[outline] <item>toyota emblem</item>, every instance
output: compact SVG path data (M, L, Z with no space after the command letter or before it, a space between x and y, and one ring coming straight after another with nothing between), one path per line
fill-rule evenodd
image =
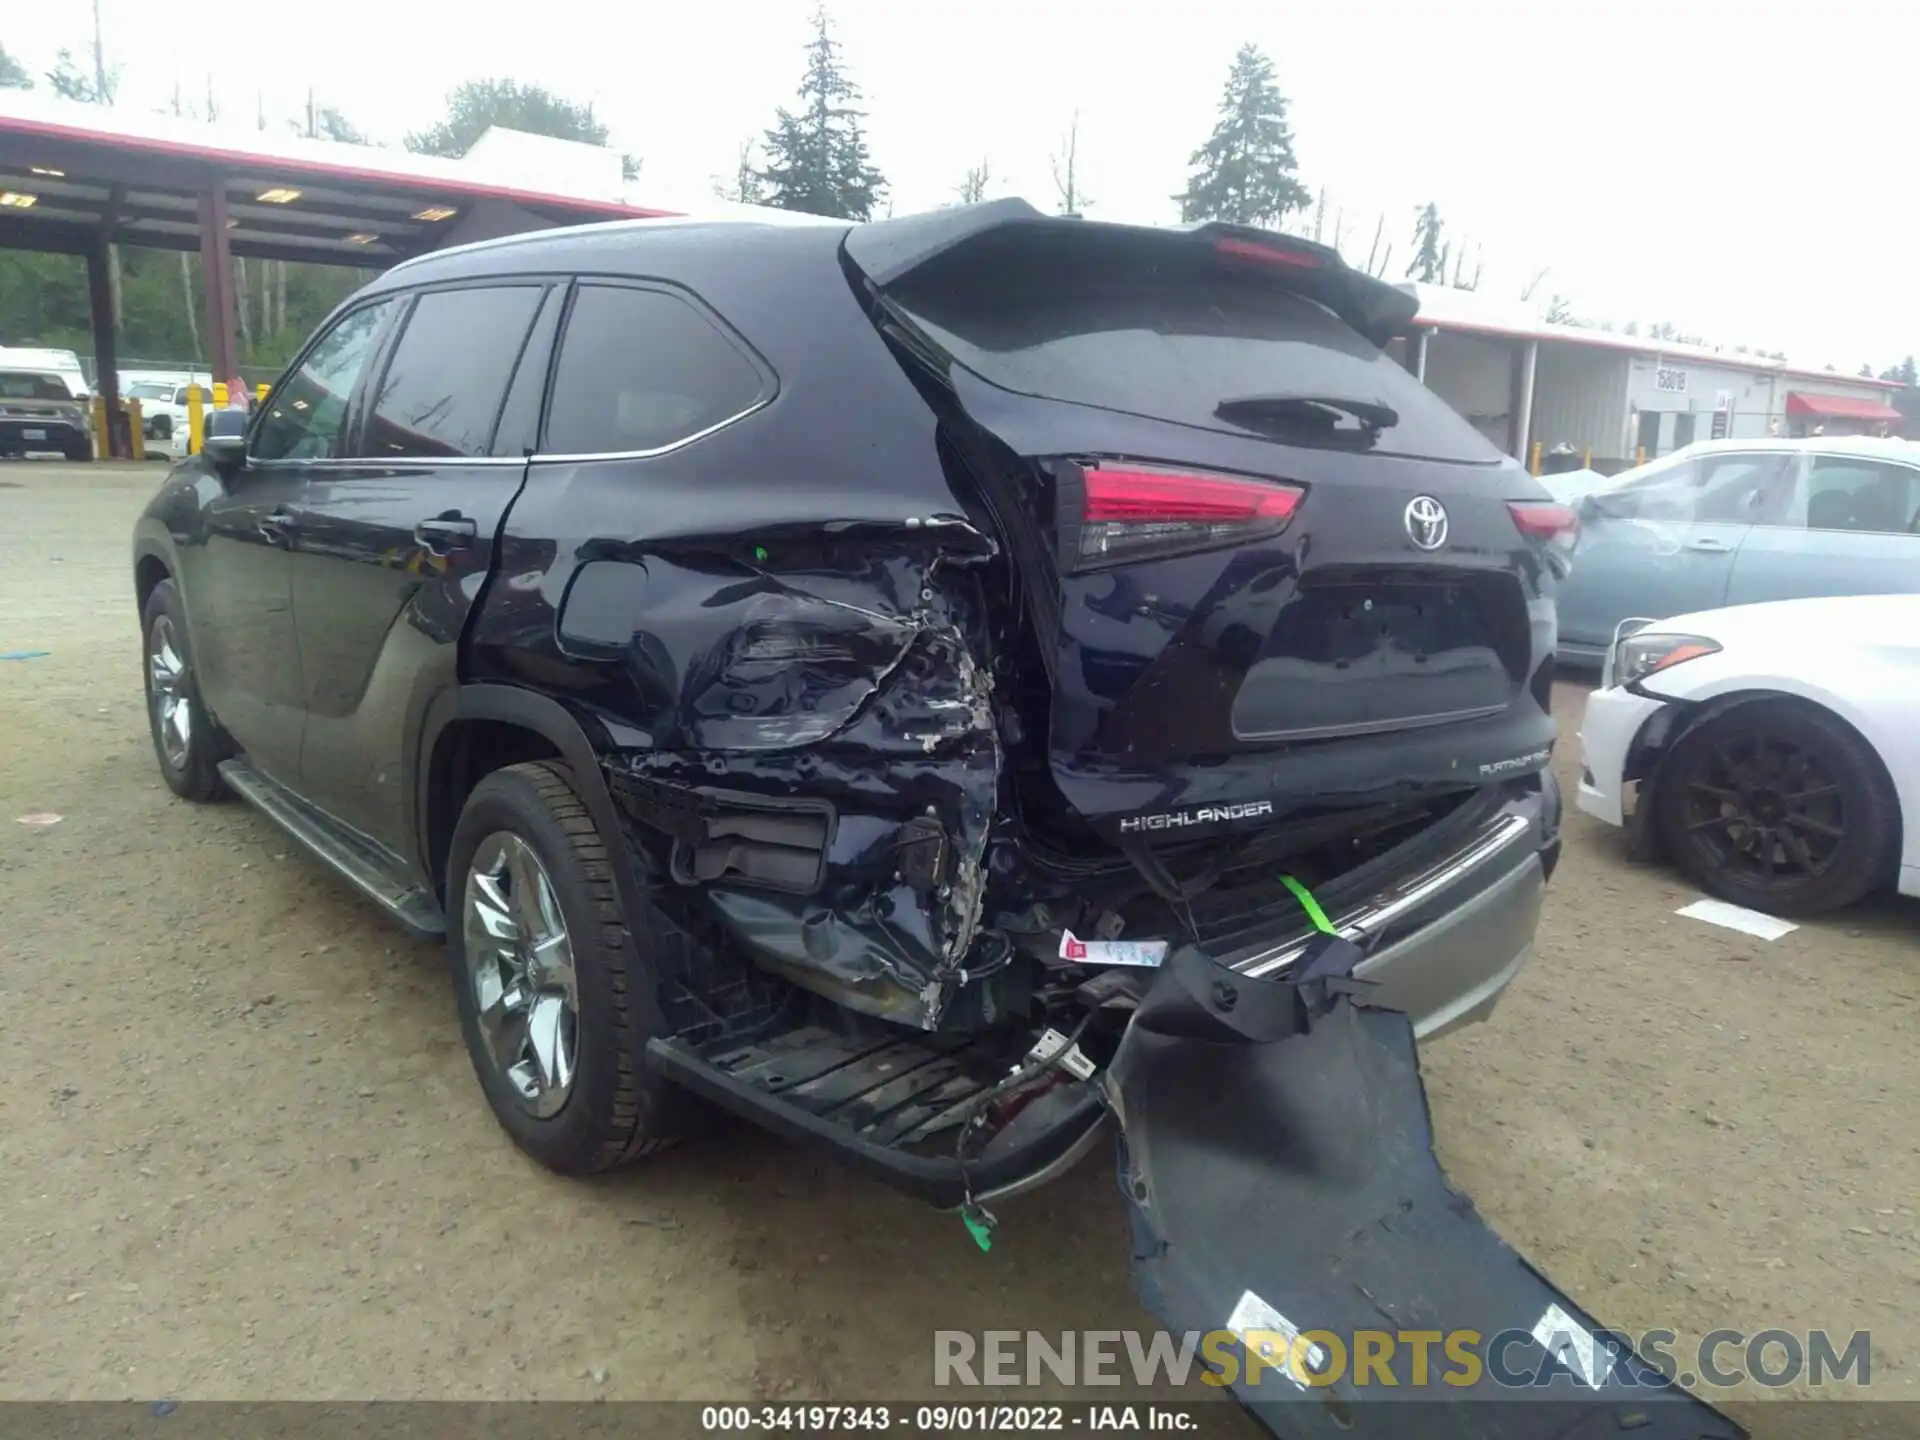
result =
M1420 495L1409 502L1404 513L1404 523L1409 538L1415 547L1423 551L1434 551L1444 545L1448 537L1449 521L1447 511L1438 500L1430 496Z

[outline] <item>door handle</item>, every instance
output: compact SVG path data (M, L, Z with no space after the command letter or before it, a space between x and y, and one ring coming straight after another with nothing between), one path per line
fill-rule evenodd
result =
M270 544L286 544L299 524L298 515L282 505L259 519L256 527L259 534Z
M1700 553L1720 554L1731 553L1732 546L1723 541L1708 537L1702 537L1685 541L1685 548Z
M431 553L441 555L465 546L477 537L477 526L474 520L456 515L446 515L420 521L414 528L413 537L418 544Z

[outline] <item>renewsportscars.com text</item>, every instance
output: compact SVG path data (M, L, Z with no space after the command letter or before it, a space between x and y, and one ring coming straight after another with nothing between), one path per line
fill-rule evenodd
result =
M1871 1333L1717 1330L1687 1345L1671 1330L1652 1330L1637 1337L1576 1327L1569 1333L1548 1335L1516 1329L1486 1336L1474 1330L1358 1331L1344 1337L1330 1332L1188 1332L1096 1330L1047 1334L1033 1331L934 1332L934 1383L939 1386L1181 1386L1194 1377L1214 1387L1277 1380L1299 1386L1322 1386L1344 1381L1360 1388L1472 1387L1486 1378L1505 1388L1524 1389L1572 1383L1626 1387L1655 1382L1629 1361L1635 1354L1663 1378L1691 1388L1838 1386L1863 1389L1871 1383Z

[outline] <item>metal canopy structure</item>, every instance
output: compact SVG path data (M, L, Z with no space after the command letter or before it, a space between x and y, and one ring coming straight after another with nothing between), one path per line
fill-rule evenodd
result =
M174 118L84 105L21 91L0 91L0 247L73 254L87 259L98 392L117 413L116 353L107 248L114 243L201 253L210 366L216 378L237 374L232 261L235 256L380 268L450 244L555 226L675 213L631 204L624 197L617 155L594 147L518 134L483 157L484 138L467 159L450 159L266 132L251 133Z

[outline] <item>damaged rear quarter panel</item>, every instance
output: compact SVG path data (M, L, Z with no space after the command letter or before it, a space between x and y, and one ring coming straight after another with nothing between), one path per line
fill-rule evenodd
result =
M501 534L498 565L469 638L464 677L525 685L561 699L610 740L601 762L636 820L661 795L698 808L704 792L822 801L833 808L818 885L811 893L711 880L706 897L735 938L771 966L856 1008L930 1028L937 1023L979 930L985 850L1000 770L975 569L995 548L949 483L936 455L933 417L874 334L837 269L837 231L824 231L815 253L781 246L764 266L733 266L692 288L757 348L780 382L772 403L688 445L652 456L535 461ZM637 826L642 843L666 844L659 827ZM850 417L849 392L869 402Z

